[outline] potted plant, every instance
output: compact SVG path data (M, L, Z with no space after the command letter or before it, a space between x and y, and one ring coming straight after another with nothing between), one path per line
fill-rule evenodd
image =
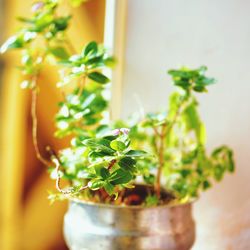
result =
M200 118L197 110L198 104L194 92L207 92L207 86L214 83L214 79L205 76L206 66L195 69L182 68L168 71L177 89L169 98L169 108L167 112L148 114L142 119L122 121L108 121L109 101L109 78L103 73L103 69L114 66L114 58L110 57L104 47L94 42L90 42L78 53L73 50L66 33L71 16L58 16L59 0L45 0L34 3L32 7L33 16L29 18L18 18L24 25L18 32L7 40L0 49L1 53L17 48L22 50L21 70L25 77L20 87L30 89L32 94L32 102L31 107L33 124L32 129L33 141L37 156L48 168L51 178L55 179L57 192L53 192L48 196L52 200L68 199L70 205L64 221L64 232L66 241L70 249L190 249L195 239L195 228L191 212L192 202L198 197L201 190L205 190L211 186L213 179L220 181L225 172L234 172L233 151L226 146L216 148L209 156L206 152L206 142L205 127ZM62 100L59 104L59 110L55 117L57 130L55 134L59 138L67 136L71 137L71 143L68 148L56 152L48 146L49 158L45 158L40 152L37 137L36 101L38 92L37 80L45 62L56 64L59 69L60 80L57 84L62 90ZM70 91L65 92L64 85L71 85ZM74 4L82 1L69 1Z

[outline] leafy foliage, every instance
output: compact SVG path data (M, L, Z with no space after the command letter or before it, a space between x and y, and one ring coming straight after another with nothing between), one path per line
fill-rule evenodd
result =
M155 186L155 194L149 194L145 201L146 206L153 206L160 203L161 195L160 191L162 174L165 178L164 186L178 198L185 201L198 196L201 190L205 190L211 187L213 180L220 181L226 172L234 172L233 151L225 145L214 149L210 155L206 151L206 130L198 112L198 103L194 94L207 92L208 86L215 83L215 79L206 76L207 67L203 66L196 69L189 69L185 67L168 71L177 90L169 98L169 110L159 113L150 113L141 121L116 121L112 124L107 123L107 115L109 108L109 101L105 96L110 80L108 76L103 73L105 69L114 67L115 61L103 46L92 41L85 45L80 53L76 52L70 43L66 33L70 23L71 15L60 16L58 12L60 0L43 0L33 4L31 8L32 15L28 18L24 17L17 18L23 24L18 32L9 38L0 48L1 53L19 48L22 52L21 64L19 68L26 78L21 84L21 88L30 88L33 93L37 93L37 79L44 65L44 61L58 65L60 79L57 86L62 88L63 99L59 104L59 110L55 117L57 130L55 136L60 137L71 136L71 146L56 153L52 152L51 161L56 166L49 169L51 178L56 180L56 184L59 194L50 194L51 200L60 200L73 195L94 198L96 193L117 197L124 188L132 188L137 176L143 176L144 183ZM68 180L69 186L66 191L59 187L60 179ZM71 5L78 6L87 0L69 0ZM69 92L65 93L63 87L68 84L72 86ZM33 131L36 131L36 122L33 122ZM33 138L35 145L38 138Z
M180 69L176 70L169 70L168 72L172 77L174 84L175 85L182 88L183 89L188 92L194 90L192 91L201 92L206 92L207 90L206 88L207 86L215 83L215 79L213 78L209 78L205 76L205 73L207 69L205 66L201 66L200 68L192 70L184 67Z
M73 93L66 96L65 100L59 103L60 108L56 116L56 125L58 129L56 132L56 137L62 137L73 134L78 136L86 134L86 129L88 129L92 126L94 126L100 122L103 118L102 112L106 111L108 105L107 101L103 96L102 91L104 90L100 86L92 85L91 88L85 88L79 96L79 89L76 89Z
M32 16L30 18L20 17L18 19L22 24L22 26L17 33L12 36L1 46L0 50L1 54L13 49L22 49L22 56L20 69L27 79L21 85L22 88L34 88L34 77L38 75L45 59L50 56L56 59L65 59L69 57L69 50L66 43L65 31L68 28L71 17L70 15L63 16L59 16L57 12L59 0L46 0L42 1L36 2L31 7Z
M61 60L60 64L67 67L65 71L66 73L62 75L62 79L58 84L58 86L63 86L71 82L75 78L81 78L86 77L91 80L100 84L106 84L111 80L99 71L105 67L112 67L115 62L113 58L109 56L103 47L95 42L90 42L85 46L80 54L76 54L71 56L66 60Z
M83 139L80 145L75 145L68 149L61 151L60 160L62 164L63 168L62 178L68 179L70 175L74 177L72 179L76 186L78 185L86 183L91 190L98 190L104 188L109 195L117 195L120 188L124 187L134 180L136 176L140 174L136 166L138 160L145 156L145 152L140 150L134 151L130 148L130 139L128 134L120 133L115 135L112 131L106 133L100 137L91 137ZM131 152L137 152L137 154L131 154Z
M198 102L192 92L207 92L207 86L215 82L214 79L205 76L206 67L201 67L194 70L183 68L176 70L170 70L169 73L172 76L174 85L178 87L182 91L177 91L172 93L169 98L169 108L168 112L156 113L149 113L142 122L135 124L133 130L135 133L132 139L147 148L149 152L154 153L158 157L144 159L138 162L144 169L144 180L151 184L156 182L153 173L159 169L160 163L163 160L163 169L166 181L166 188L172 192L181 199L186 200L199 195L200 190L205 190L211 187L213 179L219 181L223 178L225 172L234 172L234 166L233 153L230 148L223 146L217 148L208 156L205 149L206 141L206 131L205 126L201 120L198 111ZM159 147L162 141L164 147ZM162 150L162 155L159 151Z

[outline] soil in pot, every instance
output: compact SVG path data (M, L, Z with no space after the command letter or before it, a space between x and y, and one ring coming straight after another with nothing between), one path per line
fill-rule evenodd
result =
M119 192L117 199L113 196L110 197L104 189L100 189L96 191L88 191L80 197L78 197L80 200L93 202L96 203L101 203L115 205L139 206L149 206L166 205L175 201L176 201L176 197L171 193L163 189L161 191L160 197L157 197L155 192L154 187L149 185L135 184L133 188L126 188Z

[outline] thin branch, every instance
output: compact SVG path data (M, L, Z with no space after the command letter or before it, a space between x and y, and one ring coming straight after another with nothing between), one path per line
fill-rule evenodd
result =
M164 159L165 141L166 129L167 127L165 123L163 126L162 124L162 130L160 134L160 138L159 153L158 157L159 159L159 166L157 170L156 180L155 187L156 194L160 199L161 183L160 184L161 180L162 171L164 164Z
M32 93L31 107L32 125L32 137L33 143L35 150L37 158L45 165L50 166L51 164L51 162L46 159L41 155L38 144L37 133L37 126L38 128L37 121L37 116L36 112L37 102L37 83L36 85L37 76L34 76L33 80Z
M79 84L79 88L78 97L80 97L84 89L86 81L86 75L84 75L81 79Z
M64 101L66 101L66 95L64 91L62 90L61 89L61 94L63 98Z
M86 186L82 186L78 191L79 192L81 192L87 189L88 187L88 185L84 185Z
M162 130L160 134L160 141L158 157L159 162L159 166L157 172L155 186L155 190L158 197L160 198L160 186L162 171L164 164L164 160L165 142L166 135L169 134L175 123L181 113L182 109L186 102L185 101L181 103L176 112L171 122L172 123L162 125Z
M50 153L52 162L55 164L56 175L56 188L60 193L67 194L71 194L75 192L71 190L65 190L61 188L60 181L61 183L60 170L61 164L59 159L54 151L48 146L47 146L46 150ZM83 186L77 191L80 192L88 188L87 184L86 186Z
M111 160L108 166L108 170L110 171L114 165L117 161L118 160L115 159Z
M58 161L57 157L52 157L52 161L55 165L56 175L57 173L56 182L56 187L59 192L65 194L69 194L73 192L70 190L63 190L60 186L61 179L60 174L60 165L61 167L59 160Z
M153 129L155 133L155 135L156 135L160 137L161 136L159 132L156 127L153 127Z
M179 116L182 110L183 103L182 103L177 110L174 116L172 121L171 122L168 126L165 132L165 136L164 134L165 137L169 132L170 134L170 132L172 128Z
M68 47L68 48L72 54L77 54L77 52L75 48L71 42L68 36L65 34L65 42Z

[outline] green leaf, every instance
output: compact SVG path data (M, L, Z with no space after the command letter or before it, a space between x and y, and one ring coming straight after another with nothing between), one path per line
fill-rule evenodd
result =
M120 152L124 151L126 149L126 145L122 142L118 140L114 140L112 141L111 141L110 145L112 149L113 149Z
M87 139L83 141L83 144L86 146L91 148L92 149L105 152L108 154L113 154L114 152L114 150L110 148L110 141L100 138L102 139Z
M96 98L96 94L94 93L92 94L91 94L88 96L86 98L82 104L81 103L81 108L84 109L88 107L95 99Z
M133 179L133 177L130 172L125 170L121 168L117 170L112 173L109 179L110 183L114 185L125 184L129 182Z
M99 56L96 56L87 60L85 63L87 65L91 66L91 68L97 68L95 67L99 66L103 64L103 55Z
M49 52L53 55L59 59L60 59L64 60L68 58L69 56L68 52L64 49L66 48L60 47L51 47L50 49L49 47Z
M0 53L4 53L8 50L18 48L22 48L24 46L24 42L22 38L17 36L13 36L11 37L2 45L0 49Z
M178 92L174 92L170 95L169 100L169 107L168 118L169 120L173 120L180 105L182 101L183 96Z
M111 67L111 68L115 66L116 62L116 60L112 57L109 57L105 58L103 62L104 62L104 63L107 67Z
M205 74L207 69L204 65L199 68L195 69L189 69L185 67L175 70L169 70L168 72L172 77L172 79L174 83L174 85L178 86L185 90L187 93L191 90L193 90L197 92L205 92L207 91L206 86L210 85L214 83L215 83L215 79L206 77Z
M199 93L203 92L207 92L207 89L203 86L201 86L197 85L193 87L193 90L197 92L201 92Z
M88 74L88 78L89 78L94 81L102 84L106 84L106 83L110 82L110 79L106 77L106 76L99 72L93 72Z
M106 181L104 184L104 188L105 190L110 196L114 194L114 187L110 182Z
M183 111L182 115L186 125L188 131L193 130L194 130L196 136L198 141L201 145L205 145L206 143L206 130L205 125L201 122L197 109L197 104L194 99L193 102Z
M198 136L198 140L201 145L206 145L207 137L206 132L206 128L204 124L204 123L201 122L200 125Z
M155 181L155 175L151 174L147 175L144 175L143 177L144 181L148 184L153 185Z
M96 42L95 41L91 41L93 42L88 43L86 47L84 49L82 53L85 57L86 56L89 54L96 54L98 50L98 46Z
M224 167L220 165L216 165L214 168L214 177L217 181L221 181L221 180L223 177L225 171Z
M136 157L144 157L148 155L147 152L140 150L131 150L126 153L127 156Z
M211 183L207 180L205 180L202 185L203 185L203 189L206 190L211 187Z
M145 202L147 207L149 207L156 206L159 202L159 198L155 195L148 195L146 198Z
M233 172L235 168L235 165L233 155L233 151L229 148L226 146L223 146L216 148L212 153L211 157L213 161L215 161L221 168L223 167L224 169L230 171L228 172ZM216 170L218 174L218 172L220 171Z
M128 170L136 164L136 161L130 157L125 157L121 159L118 163L118 165L126 170Z
M60 17L54 20L55 28L56 32L60 31L64 31L68 26L69 21L71 18L71 16L67 16L65 17Z
M105 182L99 179L95 179L88 182L88 187L92 190L97 190L103 187L105 183Z
M228 150L228 171L230 172L234 172L235 168L235 165L233 155L233 151L229 149Z
M110 175L109 171L107 171L109 170L105 168L101 168L100 171L101 176L103 179L104 180L108 179L108 178Z
M34 22L34 19L31 19L23 17L17 17L17 20L21 22L30 24L34 24L35 20Z
M105 157L107 154L105 152L101 152L91 151L88 156L91 163L93 163L97 161L101 158Z

